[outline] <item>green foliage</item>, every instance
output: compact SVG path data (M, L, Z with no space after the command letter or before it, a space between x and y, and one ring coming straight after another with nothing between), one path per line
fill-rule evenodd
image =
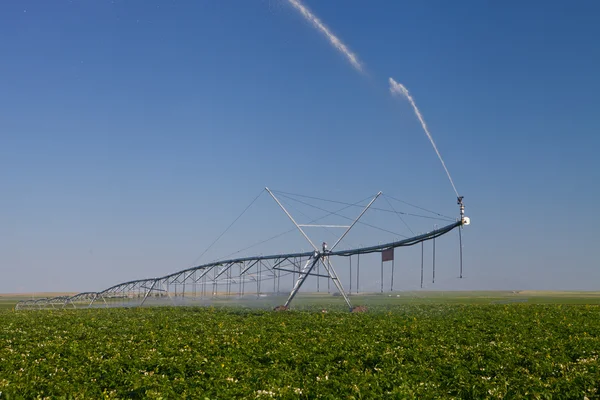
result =
M489 398L568 399L599 398L600 307L596 306L508 304L502 305L447 305L439 304L388 307L359 314L343 312L281 312L202 308L154 308L30 311L0 311L0 399L33 398L95 399L106 398L160 399L173 398L330 398L482 399Z
M18 300L9 300L0 298L0 310L6 309L7 310L14 309L15 306Z

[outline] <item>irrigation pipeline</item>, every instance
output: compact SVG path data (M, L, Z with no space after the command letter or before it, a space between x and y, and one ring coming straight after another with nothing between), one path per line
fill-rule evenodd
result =
M208 284L218 285L216 279L225 273L225 279L231 282L231 273L234 265L240 266L240 273L237 284L242 285L244 280L241 268L242 264L245 271L257 266L261 268L263 262L273 262L270 268L271 274L268 279L279 279L276 270L291 272L281 267L291 260L318 259L324 256L332 256L349 257L355 255L374 253L396 248L412 246L419 243L437 238L461 226L465 223L464 219L424 234L401 240L372 246L346 250L318 252L317 251L248 257L217 261L189 268L158 278L150 278L125 282L110 287L100 292L85 292L70 296L63 296L33 300L26 300L18 302L15 309L61 308L71 304L76 309L76 304L88 304L87 307L91 307L95 301L102 302L108 307L107 299L122 298L127 294L136 291L139 298L143 297L140 306L144 303L151 293L161 292L163 296L171 297L169 286L183 285L185 290L186 279L193 280L194 285L202 284L201 278L208 277L208 273L212 270L213 276ZM260 269L257 275L251 280L258 285L261 278ZM166 290L160 287L160 284L166 286ZM200 273L201 277L197 278L196 273ZM260 294L260 285L256 291ZM299 270L293 272L299 274ZM226 273L230 274L228 279Z
M339 256L350 256L358 254L365 254L372 253L394 248L411 246L419 243L439 237L453 230L454 229L463 225L463 221L457 221L457 222L418 236L402 240L374 246L350 250L343 250L329 253L330 255Z

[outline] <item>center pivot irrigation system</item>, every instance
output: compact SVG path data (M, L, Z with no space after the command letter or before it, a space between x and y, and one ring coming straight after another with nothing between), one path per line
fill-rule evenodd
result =
M221 300L268 297L270 295L281 295L280 284L287 277L292 277L293 286L284 304L275 308L287 309L309 276L328 279L328 283L332 281L351 311L350 291L345 290L331 260L342 257L349 258L351 266L352 256L356 256L358 269L360 265L360 255L375 253L382 253L382 266L386 254L391 254L392 260L394 248L410 246L432 240L449 232L459 227L460 268L462 278L462 237L460 230L464 225L469 225L470 221L464 214L463 196L458 197L457 202L460 209L460 218L447 225L423 234L400 240L373 246L344 250L336 250L339 244L383 192L378 192L363 209L357 217L348 225L298 224L289 212L271 190L265 189L312 247L312 251L306 252L248 257L216 261L179 271L162 277L137 280L121 283L99 292L85 292L70 296L62 296L21 301L16 305L16 309L117 307L124 307L173 304L178 305L217 304ZM302 229L308 227L333 228L343 228L343 232L330 248L325 241L319 248ZM321 265L326 273L320 272ZM383 292L383 271L381 285ZM392 291L393 289L393 269L392 271ZM421 261L421 280L423 270Z

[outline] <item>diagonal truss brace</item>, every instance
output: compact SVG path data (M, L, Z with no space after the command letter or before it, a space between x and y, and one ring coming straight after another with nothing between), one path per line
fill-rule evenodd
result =
M382 193L381 191L375 196L349 226L343 226L343 228L347 228L344 232L328 251L324 243L322 251L319 250L304 231L301 227L310 225L299 225L272 192L268 188L264 188L271 196L296 227L313 248L315 252L309 259L301 270L292 290L284 306L288 307L300 288L311 273L312 269L321 261L329 277L337 288L351 310L352 306L350 301L336 272L331 263L328 255L343 239Z
M269 189L268 187L264 189L271 195L271 196L276 202L288 217L296 227L309 243L312 246L314 250L318 252L319 250L315 245L310 239L301 227L294 219L281 203Z

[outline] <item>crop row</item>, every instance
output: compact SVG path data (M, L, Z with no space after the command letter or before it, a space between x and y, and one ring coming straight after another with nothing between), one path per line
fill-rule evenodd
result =
M588 399L599 398L600 307L596 306L532 305L421 305L392 307L361 314L307 312L282 312L200 308L152 308L39 311L22 312L0 311L0 399L23 398L283 398L449 398L472 399L495 398L543 398Z

